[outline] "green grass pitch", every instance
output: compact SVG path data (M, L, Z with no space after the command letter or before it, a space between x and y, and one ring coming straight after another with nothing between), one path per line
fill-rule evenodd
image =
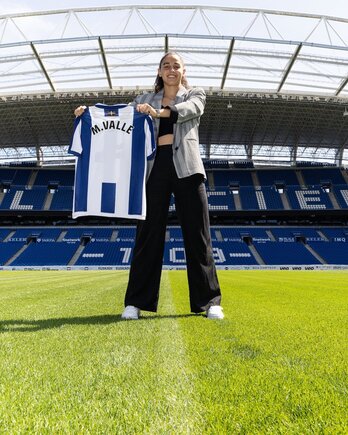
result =
M120 320L128 271L0 272L0 434L315 434L348 434L347 367L348 272L219 271L225 317L224 321L208 320L203 315L189 314L186 271L163 271L160 302L158 314L144 313L140 321L124 321Z

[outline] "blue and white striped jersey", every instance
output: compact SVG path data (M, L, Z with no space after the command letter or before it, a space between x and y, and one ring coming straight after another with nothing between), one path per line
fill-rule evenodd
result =
M147 160L154 157L156 147L152 121L150 117L136 111L133 106L123 104L113 105L96 104L95 106L88 107L83 114L75 120L73 138L68 152L76 156L75 180L73 206L73 218L84 216L101 216L140 219L145 219L146 213L145 183L146 179Z

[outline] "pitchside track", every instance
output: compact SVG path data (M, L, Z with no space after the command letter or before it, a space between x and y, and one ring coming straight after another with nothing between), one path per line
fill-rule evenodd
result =
M34 272L0 272L0 433L90 433L209 434L260 433L289 434L308 433L339 434L348 432L347 405L347 304L348 272L226 271L219 271L225 316L224 321L214 321L189 313L186 276L184 271L164 271L158 314L145 313L139 321L120 321L128 271L54 272Z

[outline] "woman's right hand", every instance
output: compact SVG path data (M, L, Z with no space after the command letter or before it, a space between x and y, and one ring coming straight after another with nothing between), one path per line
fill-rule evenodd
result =
M74 111L74 113L76 117L81 116L84 112L86 108L86 106L81 106L77 107Z

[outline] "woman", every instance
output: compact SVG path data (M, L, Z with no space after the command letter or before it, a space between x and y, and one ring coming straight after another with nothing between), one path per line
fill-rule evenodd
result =
M157 149L156 156L149 170L149 176L146 187L147 207L147 216L145 221L138 221L136 238L125 301L125 309L122 315L122 319L139 319L140 310L157 312L157 308L164 250L166 226L171 194L174 193L177 213L183 234L186 258L191 311L195 313L205 312L209 319L222 319L221 294L216 272L211 244L207 198L204 182L206 176L199 150L198 130L200 118L203 113L206 99L204 90L200 88L188 89L183 60L177 53L169 52L161 59L155 84L155 92L138 96L132 104L139 112L151 115L154 121L154 128L157 139ZM84 106L75 109L75 116L83 114Z

